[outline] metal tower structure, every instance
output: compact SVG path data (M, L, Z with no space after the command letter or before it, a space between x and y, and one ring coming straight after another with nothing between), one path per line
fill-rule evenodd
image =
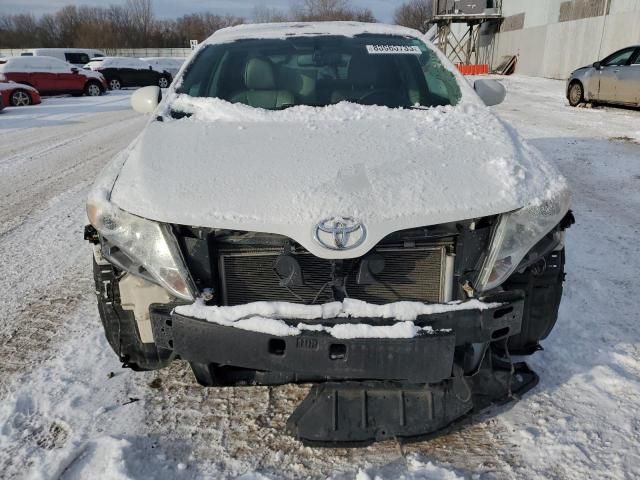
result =
M437 33L436 42L441 50L456 64L471 65L479 63L479 45L480 33L482 25L489 22L499 22L503 21L502 10L502 0L433 0L434 13L429 23L437 25ZM453 24L459 24L461 28L456 28Z

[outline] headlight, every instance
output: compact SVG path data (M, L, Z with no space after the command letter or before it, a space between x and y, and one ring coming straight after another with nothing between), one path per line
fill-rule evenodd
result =
M98 232L112 244L118 247L133 262L143 266L153 279L175 296L190 301L194 300L194 289L192 280L185 266L175 238L169 228L165 225L130 214L116 207L105 198L92 195L87 204L87 214L90 222Z
M563 191L559 196L552 200L546 200L511 213L502 215L495 230L489 253L476 283L476 289L481 292L490 290L497 287L507 280L530 250L559 223L569 210L570 198L568 191Z

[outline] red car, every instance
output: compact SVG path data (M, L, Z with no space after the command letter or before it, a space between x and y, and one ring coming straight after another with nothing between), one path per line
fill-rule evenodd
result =
M54 94L69 93L77 95L99 96L106 91L107 85L103 76L97 72L81 70L61 60L51 57L29 56L11 57L0 59L0 82L6 82L11 81L28 85L33 87L43 94Z
M41 98L39 92L34 88L28 85L12 82L0 82L0 97L4 106L24 106L40 104L41 102Z

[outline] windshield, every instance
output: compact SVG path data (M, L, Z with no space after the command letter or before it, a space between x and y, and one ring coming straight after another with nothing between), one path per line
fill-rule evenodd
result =
M346 101L367 105L377 105L395 108L403 107L453 105L460 100L461 92L454 75L443 66L435 52L418 39L385 35L361 35L352 38L337 36L295 37L274 40L252 39L204 47L187 69L176 92L196 97L213 97L258 108L277 110L299 105L324 106Z

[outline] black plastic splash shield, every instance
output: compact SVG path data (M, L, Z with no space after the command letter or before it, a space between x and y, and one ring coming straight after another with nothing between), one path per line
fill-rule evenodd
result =
M473 413L477 413L494 403L499 404L514 400L537 384L539 378L523 363L513 365L513 369L482 370L477 377L457 377L436 385L411 385L393 382L361 382L327 383L315 385L287 422L287 432L308 446L323 447L362 447L382 440L416 441L431 437Z

